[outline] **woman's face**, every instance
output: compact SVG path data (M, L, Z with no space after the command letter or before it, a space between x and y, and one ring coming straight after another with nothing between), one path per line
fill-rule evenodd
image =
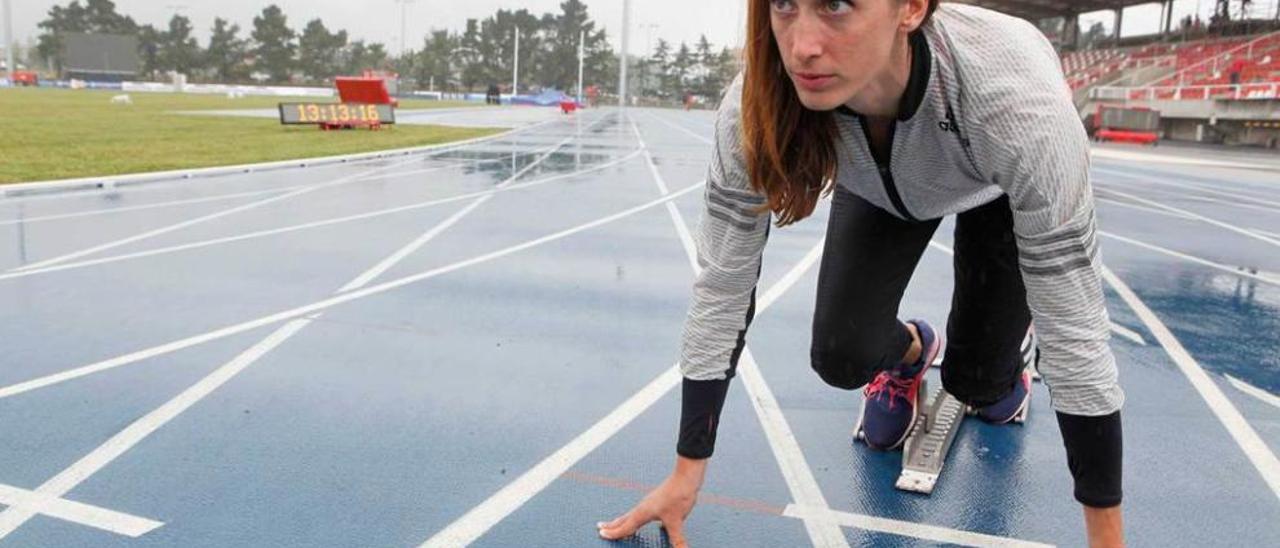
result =
M786 69L804 106L810 110L827 111L849 102L865 90L870 83L894 64L891 54L904 18L906 2L898 0L770 0L772 29Z

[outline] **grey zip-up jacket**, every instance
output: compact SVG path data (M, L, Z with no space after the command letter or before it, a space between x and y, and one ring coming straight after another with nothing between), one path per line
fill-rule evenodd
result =
M1104 304L1092 192L1089 180L1090 151L1087 137L1075 109L1057 55L1042 33L1028 22L977 7L944 3L921 30L929 48L927 82L916 82L914 112L899 113L888 173L880 173L856 116L836 115L841 136L836 183L880 208L906 219L936 219L971 209L1009 195L1024 282L1041 350L1039 369L1050 390L1055 411L1089 418L1117 413L1124 400L1110 346L1110 322ZM714 150L707 181L706 208L696 236L701 273L696 282L683 336L681 363L686 382L681 447L705 446L688 456L709 456L724 389L710 387L731 377L754 306L754 295L771 217L754 213L765 200L751 189L743 159L740 109L742 85L741 77L727 92L718 114Z

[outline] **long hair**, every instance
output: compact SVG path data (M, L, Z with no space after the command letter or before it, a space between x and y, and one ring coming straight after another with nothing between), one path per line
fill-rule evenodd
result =
M837 145L840 138L833 112L811 111L802 105L784 66L779 48L771 29L771 0L749 0L744 78L741 114L745 162L753 189L767 198L765 206L777 216L777 226L786 226L810 216L820 198L833 188L837 165ZM939 0L930 0L926 22L936 8Z

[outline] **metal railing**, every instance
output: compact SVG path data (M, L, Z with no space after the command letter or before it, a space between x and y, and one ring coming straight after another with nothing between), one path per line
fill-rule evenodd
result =
M1230 100L1267 100L1280 99L1280 82L1269 82L1265 83L1255 83L1212 85L1180 86L1109 87L1094 88L1090 93L1090 99L1097 100L1137 101L1178 100L1209 100L1213 99Z

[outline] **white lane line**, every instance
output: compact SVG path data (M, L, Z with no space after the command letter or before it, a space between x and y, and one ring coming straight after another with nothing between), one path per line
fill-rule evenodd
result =
M1219 270L1226 273L1274 285L1280 285L1280 274L1269 273L1264 271L1256 272L1226 265L1186 254L1130 238L1099 230L1099 234L1105 237L1190 262Z
M180 222L55 257L26 265L11 271L18 272L41 269L70 261L77 258L152 238L246 211L255 209L322 189L356 181L361 178L419 160L414 158L347 176L319 185L306 187L269 198L252 202L210 214Z
M1187 165L1209 167L1217 167L1239 169L1270 170L1271 166L1263 164L1256 164L1182 157L1118 150L1099 148L1092 148L1091 153L1093 157L1114 160L1131 161L1154 163L1165 163L1179 165Z
M637 151L616 160L579 171L558 175L493 189L426 201L369 212L273 229L269 229L232 236L212 239L118 255L63 264L35 270L25 270L0 274L0 281L88 267L203 248L237 242L386 216L506 192L530 188L606 169L626 162L639 155Z
M117 213L139 211L245 198L270 194L282 194L289 191L305 188L310 185L296 185L284 187L219 195L199 198L177 200L130 206L72 213L56 214L1 221L0 226L37 223L58 220L108 215ZM456 167L485 163L508 162L507 158L450 163L429 168L384 175L377 175L358 180L360 182L369 182L434 172Z
M1159 198L1202 203L1207 204L1217 204L1271 213L1279 213L1280 209L1273 206L1242 202L1247 198L1236 198L1232 200L1188 193L1179 193L1175 191L1157 188L1153 189L1147 188L1143 190L1153 190L1157 193ZM1095 190L1108 191L1118 185L1110 181L1104 181L1094 178ZM1195 187L1186 187L1195 190L1208 190ZM1124 188L1131 188L1131 185L1123 185Z
M775 397L761 374L749 348L744 347L740 360L738 371L748 392L749 398L760 422L780 470L796 504L806 507L830 511L829 506L805 457ZM837 525L829 521L802 518L812 544L817 547L836 547L849 546L847 539Z
M11 509L19 509L98 529L120 535L136 538L162 526L161 522L64 499L7 485L0 485L0 504L7 506Z
M1123 337L1140 346L1146 346L1147 344L1144 338L1139 334L1125 327L1111 321L1110 328L1112 332ZM935 240L929 242L929 246L950 256L954 256L954 250L950 247Z
M1114 322L1111 322L1111 328L1112 332L1120 336L1129 340L1135 344L1142 346L1146 346L1147 344L1144 338L1138 333L1124 326Z
M339 178L332 181L295 190L285 194L239 206L138 234L23 266L12 270L19 272L44 268L103 251L152 238L239 213L263 207L278 202L325 189L356 183L382 172L420 161L421 158L415 157Z
M644 112L645 115L667 126L682 132L706 144L712 144L713 140L696 133L689 129L664 119L658 115L648 112Z
M1247 229L1186 210L1166 205L1156 201L1150 200L1131 194L1112 189L1107 192L1160 209L1189 216L1204 223L1219 227L1274 246L1280 247L1280 240L1254 233Z
M1264 402L1276 408L1280 408L1280 397L1277 396L1257 387L1253 386L1230 375L1224 375L1229 383L1239 390Z
M295 335L321 315L317 314L308 318L292 321L284 325L165 404L143 417L38 488L36 492L45 497L60 498L101 470L117 458L146 439L150 435L202 400L248 367ZM364 272L338 290L341 293L361 288L419 249L491 198L492 193L478 199ZM36 508L19 507L0 512L0 541L39 513ZM497 186L500 188L516 180L536 167L578 135L571 135Z
M555 233L455 263L345 293L309 304L222 328L51 375L0 388L0 399L156 357L258 328L308 315L349 302L388 292L401 287L494 260L555 241L619 220L678 198L702 187L703 183L699 182L678 191L668 197L655 200Z
M1212 411L1260 474L1267 485L1276 497L1280 499L1280 461L1215 383L1152 310L1110 269L1104 266L1102 272L1104 278L1139 317Z
M1138 210L1154 214L1185 220L1194 220L1194 218L1185 215L1173 213L1166 211L1118 200L1095 195L1096 202L1106 203L1120 207ZM1106 191L1103 188L1095 187L1096 190L1101 190ZM1098 182L1095 178L1094 183Z
M1009 548L1052 548L1052 545L968 532L910 522L843 512L820 508L809 508L793 504L784 509L783 516L806 520L812 520L865 530L889 534L912 537L936 542L963 546Z
M1153 184L1161 186L1169 186L1199 191L1238 200L1280 207L1280 202L1264 199L1254 195L1242 193L1238 190L1234 193L1198 184L1187 182L1179 182L1155 179L1150 176L1142 176L1106 168L1095 167L1094 169L1100 172L1124 178Z
M164 208L178 206L229 200L272 194L283 193L301 188L306 185L297 185L287 187L212 196L201 198L168 201L134 206L130 206L73 213L55 214L2 221L0 221L0 226L35 223L58 220L96 216L125 212Z
M806 506L824 508L829 506L788 424L771 391L758 371L750 349L745 345L740 358L739 370L750 399L793 500ZM834 548L848 545L843 533L837 526L805 520L805 527L813 545ZM696 248L687 225L674 204L668 202L668 211L695 276L701 275ZM668 193L667 186L654 161L636 124L631 120L631 126L639 142L654 182L663 196ZM820 241L801 262L814 265L820 257L824 241ZM795 278L782 280L789 287L798 281L799 273Z
M515 511L636 418L681 382L682 377L677 365L669 368L581 434L463 515L422 544L422 548L454 548L471 544L496 524Z
M1255 233L1276 238L1280 238L1280 233L1270 232L1259 229L1252 229Z
M434 535L421 546L427 548L451 548L472 543L490 529L548 486L582 459L611 438L634 419L681 382L682 377L678 364L665 370L654 380L609 413L593 426L541 461L522 475ZM772 295L774 300L762 299L758 302L757 315L763 314L783 294L790 288L779 282L765 292L766 296ZM782 280L799 280L814 263L801 260ZM669 200L688 192L686 188L660 200ZM815 248L820 256L821 242ZM805 257L814 256L812 252Z

